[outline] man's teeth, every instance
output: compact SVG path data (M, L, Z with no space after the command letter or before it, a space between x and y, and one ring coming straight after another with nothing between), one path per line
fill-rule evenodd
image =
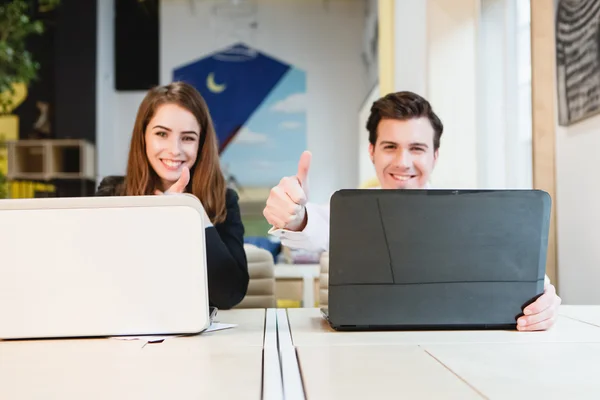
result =
M181 161L163 160L163 163L170 167L178 167L182 163Z
M406 181L412 178L412 176L407 176L393 175L394 178L402 181Z

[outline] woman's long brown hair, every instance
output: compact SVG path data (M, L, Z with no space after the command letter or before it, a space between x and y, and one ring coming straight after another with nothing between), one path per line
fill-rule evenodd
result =
M152 195L158 187L159 177L150 165L146 152L145 134L146 128L159 106L166 104L175 104L186 109L196 117L200 127L200 142L196 161L190 172L190 182L186 188L186 192L193 194L201 201L209 217L213 224L219 223L225 220L226 214L225 196L226 192L226 183L220 167L217 138L206 103L198 91L189 84L182 82L175 82L167 85L155 87L149 91L139 107L132 134L126 176L123 190L125 195L131 196L138 195Z

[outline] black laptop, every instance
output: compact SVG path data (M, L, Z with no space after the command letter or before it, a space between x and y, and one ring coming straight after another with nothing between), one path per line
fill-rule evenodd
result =
M339 330L485 329L516 329L516 321L525 307L543 294L551 203L548 193L536 190L340 190L331 199L328 308L323 313L333 328Z

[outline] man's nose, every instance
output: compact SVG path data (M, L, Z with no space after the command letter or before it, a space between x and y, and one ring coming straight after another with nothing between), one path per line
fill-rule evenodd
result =
M412 158L410 152L406 150L399 150L396 155L394 162L395 167L399 168L406 169L410 168L412 164Z

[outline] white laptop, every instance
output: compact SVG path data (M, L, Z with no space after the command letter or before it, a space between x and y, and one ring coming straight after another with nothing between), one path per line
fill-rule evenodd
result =
M193 195L165 195L157 196L59 198L0 200L0 339L189 334L200 333L210 325L203 215L201 202Z

